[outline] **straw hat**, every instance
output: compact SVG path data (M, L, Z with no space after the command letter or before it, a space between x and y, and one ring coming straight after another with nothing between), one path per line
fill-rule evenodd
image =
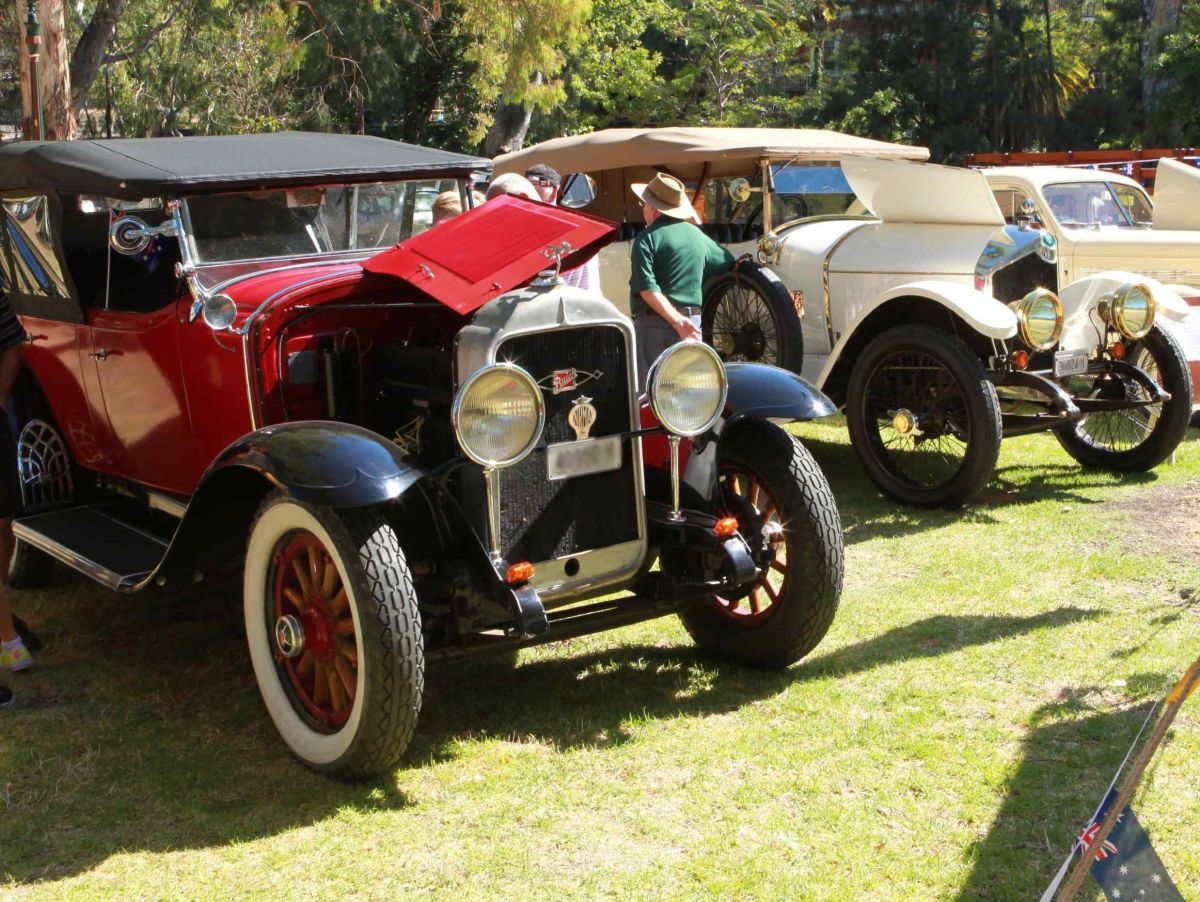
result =
M647 183L635 183L630 186L632 191L643 201L665 215L684 220L695 220L696 213L688 198L686 187L679 179L664 173L658 173Z

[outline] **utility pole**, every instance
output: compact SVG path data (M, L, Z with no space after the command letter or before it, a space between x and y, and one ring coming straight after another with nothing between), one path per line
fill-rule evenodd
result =
M36 7L36 0L28 0L27 17L25 23L25 37L28 59L28 85L29 107L25 121L25 139L30 140L44 140L45 136L40 68L41 32Z

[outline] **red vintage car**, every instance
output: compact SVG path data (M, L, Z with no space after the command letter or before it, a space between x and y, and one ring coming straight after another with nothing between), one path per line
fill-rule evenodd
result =
M643 387L636 385L631 324L605 298L562 285L557 269L576 265L613 237L610 223L549 206L502 198L430 229L429 202L439 191L457 191L469 208L471 180L489 161L367 137L293 134L16 144L0 149L0 267L31 344L12 404L23 505L11 582L36 585L55 558L120 592L198 581L243 558L243 602L248 646L262 698L283 739L305 765L347 779L391 768L411 738L421 705L425 667L430 661L570 637L677 612L703 649L753 666L786 667L817 646L834 617L842 581L842 534L829 485L805 449L777 423L831 414L829 400L794 374L759 365L724 366L711 349L690 341L665 351Z

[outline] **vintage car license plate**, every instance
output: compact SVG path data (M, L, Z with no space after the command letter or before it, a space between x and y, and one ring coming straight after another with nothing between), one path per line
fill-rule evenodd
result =
M622 461L622 443L620 436L586 439L547 446L547 475L550 480L558 480L614 470L620 468Z
M1056 352L1054 360L1054 373L1056 377L1068 376L1086 372L1088 365L1088 356L1086 350L1065 350Z

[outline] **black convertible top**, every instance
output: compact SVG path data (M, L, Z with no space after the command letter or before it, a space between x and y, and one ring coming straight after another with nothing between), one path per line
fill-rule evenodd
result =
M31 189L101 194L126 199L199 191L251 189L281 184L310 184L385 180L394 177L451 177L491 168L490 160L368 136L297 132L266 134L13 143L0 148L0 190Z

